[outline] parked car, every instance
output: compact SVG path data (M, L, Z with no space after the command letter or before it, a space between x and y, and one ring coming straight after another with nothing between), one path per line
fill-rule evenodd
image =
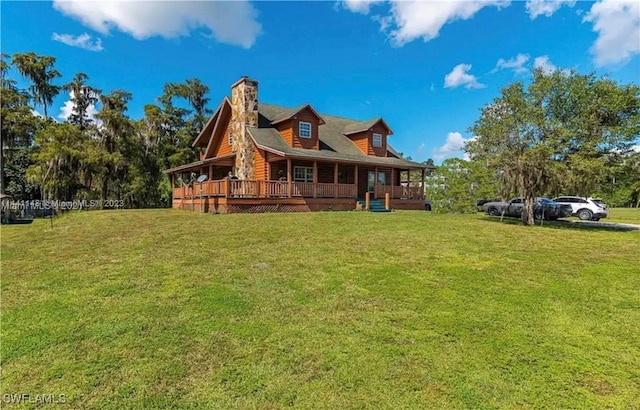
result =
M427 199L424 202L424 209L427 211L431 211L432 209L432 201Z
M576 216L582 220L592 220L597 221L608 216L608 207L600 200L592 198L585 198L577 196L562 196L554 199L558 203L571 205L572 211L572 216Z
M560 204L548 198L540 197L535 198L533 211L535 220L555 220L559 218L571 216L571 206ZM521 217L524 206L524 200L521 196L507 202L495 201L483 204L484 212L489 215L496 216L504 215L510 217Z
M496 198L492 199L480 198L476 200L477 211L482 212L483 210L483 205L490 202L500 202L500 199Z

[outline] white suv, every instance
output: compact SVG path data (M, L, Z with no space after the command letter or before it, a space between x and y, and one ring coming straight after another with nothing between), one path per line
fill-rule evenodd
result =
M590 220L597 221L601 218L606 218L608 215L608 210L605 204L601 200L590 198L586 198L575 196L562 196L554 199L554 201L563 204L569 204L572 208L572 216L576 216L582 220Z

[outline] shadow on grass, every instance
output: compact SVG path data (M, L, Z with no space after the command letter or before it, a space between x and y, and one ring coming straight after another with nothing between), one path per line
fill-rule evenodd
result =
M589 231L629 231L640 230L640 227L626 224L621 224L602 222L588 221L580 222L569 220L562 219L555 221L544 221L542 224L538 221L534 224L538 227L556 229L567 229ZM482 219L486 221L511 225L522 225L521 219L506 217L500 220L500 217L484 216Z

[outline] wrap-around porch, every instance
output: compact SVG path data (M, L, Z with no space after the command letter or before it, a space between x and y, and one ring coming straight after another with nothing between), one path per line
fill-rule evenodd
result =
M349 164L302 160L288 158L281 161L265 162L264 170L256 170L255 174L257 178L253 180L240 180L226 176L233 169L230 162L205 165L172 173L173 199L188 199L217 197L224 198L330 198L351 199L364 198L367 192L374 198L384 199L387 193L391 199L424 199L424 169L422 169L422 178L412 187L410 169L404 169L364 164ZM207 181L196 182L197 174L207 176Z

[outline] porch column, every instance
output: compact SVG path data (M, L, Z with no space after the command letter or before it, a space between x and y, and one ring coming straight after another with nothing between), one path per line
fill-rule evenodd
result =
M421 185L421 192L420 199L424 198L425 192L425 170L423 167L421 174L421 182L420 187Z
M334 190L335 198L338 198L338 163L335 163L334 166Z
M374 169L374 198L377 199L377 191L378 173L378 168L377 165Z
M211 180L213 179L213 165L210 165L209 168L209 174L208 179Z
M317 183L318 179L317 174L317 161L313 161L313 185L312 183L313 191L313 198L316 198L317 196Z
M288 191L288 197L291 198L292 196L292 177L291 160L289 157L287 160L287 171Z
M358 181L359 177L358 172L358 166L356 163L355 167L354 176L355 191L356 199L358 196Z
M394 173L394 169L392 166L391 171L391 198L394 198L394 188L395 182Z

